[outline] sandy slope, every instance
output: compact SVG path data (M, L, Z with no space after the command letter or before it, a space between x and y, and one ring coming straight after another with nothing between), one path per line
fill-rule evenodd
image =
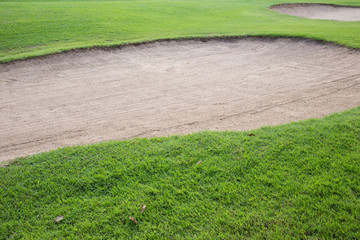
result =
M327 4L322 4L300 3L293 4L281 4L272 6L271 9L275 10L281 13L291 15L307 18L316 19L332 20L343 21L360 21L360 8L355 7L343 6Z
M226 40L168 42L126 47L122 49L84 51L60 54L41 58L0 65L0 157L1 161L49 150L68 145L93 143L113 139L126 139L136 137L161 136L171 134L183 134L201 130L244 130L257 128L262 126L281 124L302 119L320 117L360 105L360 52L329 44L322 44L307 40L283 39L274 40L266 39L244 39L242 40Z

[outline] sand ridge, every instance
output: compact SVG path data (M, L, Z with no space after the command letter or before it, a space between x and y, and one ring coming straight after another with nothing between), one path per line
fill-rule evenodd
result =
M360 7L349 6L345 6L330 4L303 3L288 3L284 4L280 4L274 5L270 7L271 9L284 14L296 16L313 19L333 20L342 21L360 21Z
M303 119L322 117L329 114L342 111L360 105L360 52L331 44L325 44L310 40L292 39L244 38L240 39L198 41L194 40L158 42L109 50L92 50L71 52L0 65L0 161L42 152L66 146L140 137L165 136L172 134L185 134L203 130L247 130L269 125L282 124Z

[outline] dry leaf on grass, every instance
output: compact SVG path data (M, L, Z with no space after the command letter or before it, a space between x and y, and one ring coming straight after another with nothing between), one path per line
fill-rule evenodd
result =
M54 223L57 223L63 220L64 219L64 215L60 215L62 216L57 216L54 221L56 222Z
M202 163L202 160L201 160L195 165L198 165Z
M142 208L141 212L142 214L145 210L147 206L144 204L142 204Z
M133 217L129 217L130 221L131 219L136 225L137 223L137 222L135 218Z
M255 136L255 134L251 134L253 133L249 134L247 135L249 136Z

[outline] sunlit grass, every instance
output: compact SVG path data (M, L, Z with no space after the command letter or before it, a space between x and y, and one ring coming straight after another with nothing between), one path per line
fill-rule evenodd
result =
M294 0L257 0L253 1L243 0L223 0L219 1L211 0L191 1L155 0L137 1L40 1L0 1L0 62L57 52L74 48L97 46L109 46L132 42L146 41L167 38L221 36L242 36L257 35L280 36L294 36L312 38L335 42L344 45L359 48L360 44L359 38L360 34L359 22L344 22L308 19L284 15L268 9L271 5L284 2L299 2ZM355 0L345 1L331 1L331 3L360 5L359 1Z
M243 239L360 239L360 107L352 110L317 120L311 120L275 127L270 127L248 132L206 132L166 138L139 139L62 149L25 158L18 159L10 165L0 168L0 239ZM211 0L193 1L54 1L0 1L0 62L47 54L75 48L112 45L168 38L255 35L305 37L334 42L351 47L360 48L360 33L359 22L343 22L306 19L283 15L270 10L268 6L278 3L299 1L256 0L220 1ZM330 2L354 5L360 5L358 0ZM64 215L64 221L54 223L55 216ZM145 212L141 213L142 203L147 205ZM137 225L129 219L130 215L138 221Z
M139 139L62 149L18 160L11 165L0 169L0 211L0 238L56 239L60 238L145 239L220 239L259 238L282 239L286 238L341 239L360 239L360 216L360 107L341 114L336 114L321 120L312 120L248 132L206 132L190 135L165 138ZM56 224L54 218L64 214L64 220ZM148 205L146 211L141 213L142 204ZM130 215L139 222L136 226L130 219Z

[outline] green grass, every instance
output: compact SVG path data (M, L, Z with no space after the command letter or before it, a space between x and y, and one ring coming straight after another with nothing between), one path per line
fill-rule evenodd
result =
M268 9L270 5L286 2L300 2L296 0L177 0L158 0L102 1L28 1L0 0L0 62L4 62L62 51L77 48L96 46L110 46L133 42L139 42L160 39L191 37L224 36L256 36L260 35L273 36L293 36L320 39L360 49L360 31L359 22L342 22L322 20L314 20L284 15ZM356 0L338 0L334 1L312 0L307 2L327 2L360 6L360 2Z
M72 239L112 239L237 239L241 238L262 239L283 239L287 238L304 239L360 239L360 107L341 114L337 114L318 120L311 120L275 127L269 127L249 132L204 132L191 135L103 143L89 146L69 147L17 160L11 165L0 169L0 212L0 238L51 239L67 238ZM65 215L65 219L56 225L54 218L59 215ZM130 215L137 219L138 225L129 220ZM147 205L146 212L141 213L142 203Z
M255 136L248 136L250 132L204 132L191 135L103 143L95 145L62 148L58 150L15 160L12 164L0 168L0 239L240 239L360 239L360 111L359 107L340 114L332 115L323 119L306 121L251 131ZM270 5L285 2L300 2L296 0L231 0L174 1L168 0L126 1L0 1L0 63L77 48L97 46L110 46L127 43L173 38L221 36L287 36L311 38L338 43L349 47L360 48L360 23L305 19L280 14L268 9ZM360 6L359 0L337 1L327 2ZM65 215L64 221L54 223L55 216ZM146 212L141 213L141 204L147 204ZM130 216L137 218L137 226L130 220Z

